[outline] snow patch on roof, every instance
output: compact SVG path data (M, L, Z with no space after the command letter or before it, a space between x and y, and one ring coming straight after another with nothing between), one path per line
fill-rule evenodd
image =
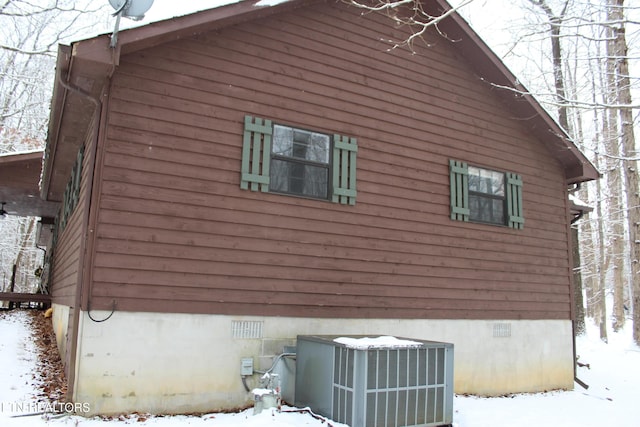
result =
M587 207L590 205L577 197L573 194L569 194L569 200L573 202L575 205L579 206L583 206Z
M34 149L32 150L19 151L15 152L0 153L0 157L5 157L23 155L27 154L40 153L44 153L44 149Z
M380 336L376 338L363 337L365 338L358 338L340 337L333 340L338 343L339 343L351 348L363 350L363 349L380 348L413 348L422 346L422 344L416 341L404 340L391 336Z
M290 0L259 0L255 5L256 7L261 6L275 6L282 3L289 1Z

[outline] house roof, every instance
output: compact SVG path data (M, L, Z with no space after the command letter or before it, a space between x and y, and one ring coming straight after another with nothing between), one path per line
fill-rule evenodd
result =
M54 217L60 204L45 201L40 198L39 186L43 154L42 150L17 153L13 153L0 155L0 201L7 204L3 207L10 215Z
M202 33L214 31L225 27L320 2L326 0L290 0L271 6L261 6L259 0L249 0L182 16L119 32L115 49L109 46L111 39L109 34L76 42L70 46L60 46L59 50L42 184L42 197L47 200L60 201L78 150L90 124L100 113L100 98L105 84L118 65L120 56ZM499 87L512 88L508 90L496 89L515 117L520 118L529 131L547 146L550 152L564 167L568 184L597 179L599 175L596 169L570 139L566 133L518 81L515 77L458 13L453 13L438 24L439 30L452 40L451 45L467 58L479 77ZM423 0L424 11L436 16L452 8L445 0Z

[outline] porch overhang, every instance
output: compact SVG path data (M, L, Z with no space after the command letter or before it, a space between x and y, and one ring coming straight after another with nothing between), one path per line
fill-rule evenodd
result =
M31 216L47 218L55 217L60 203L46 201L41 199L39 186L41 174L43 157L43 150L19 153L0 155L0 202L5 203L4 208L9 215L22 216Z

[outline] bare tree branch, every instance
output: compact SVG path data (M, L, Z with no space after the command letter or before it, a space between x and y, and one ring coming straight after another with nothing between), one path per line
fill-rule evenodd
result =
M405 39L396 41L390 40L387 41L393 44L392 49L405 46L411 48L413 44L417 39L421 39L429 28L434 28L445 37L447 36L439 31L438 24L445 19L465 6L473 2L475 0L463 0L456 6L437 15L433 15L424 10L422 2L418 0L376 0L369 2L357 0L342 0L346 3L371 12L382 12L395 21L398 25L407 26L411 31L411 35Z

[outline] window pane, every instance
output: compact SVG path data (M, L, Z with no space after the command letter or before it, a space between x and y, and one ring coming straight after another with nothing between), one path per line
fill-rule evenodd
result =
M322 163L329 163L329 155L330 139L328 135L277 125L274 125L274 131L272 149L273 154Z
M469 197L470 221L475 221L499 224L505 224L504 209L504 199L496 199L472 194Z
M328 168L299 163L294 161L288 161L274 158L271 162L270 171L270 190L290 193L320 198L327 198L328 180Z
M499 196L504 196L504 174L499 172L468 166L469 184L469 191L484 193Z
M275 125L274 129L272 145L272 151L274 154L292 157L292 153L293 129L286 127Z

